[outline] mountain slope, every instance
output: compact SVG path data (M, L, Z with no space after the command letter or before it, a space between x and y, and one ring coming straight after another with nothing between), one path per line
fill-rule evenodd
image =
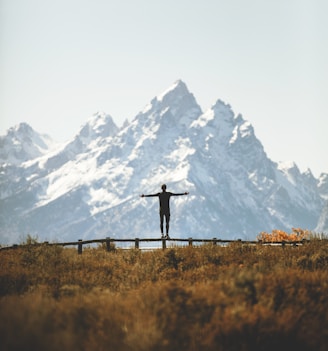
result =
M315 229L316 232L319 233L328 233L328 202L327 202L320 215L318 223Z
M317 181L310 172L301 173L295 164L278 164L268 159L261 143L256 137L252 125L240 115L235 115L230 106L219 100L204 113L183 81L177 81L168 89L156 97L129 123L118 129L111 117L103 113L94 115L73 139L55 151L21 164L3 164L0 181L1 206L0 210L1 242L14 242L21 236L29 233L48 240L76 240L82 238L109 237L153 237L159 235L158 198L140 199L139 194L158 193L162 183L167 183L168 191L177 192L189 191L191 195L171 199L171 237L182 237L255 238L260 231L269 231L276 228L290 231L292 226L312 229L316 226L324 201L320 194Z

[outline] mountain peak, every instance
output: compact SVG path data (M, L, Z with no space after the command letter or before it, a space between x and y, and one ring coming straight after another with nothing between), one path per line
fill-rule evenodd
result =
M164 101L164 99L173 94L174 95L178 95L182 96L190 94L186 84L181 80L177 80L167 89L163 92L157 96L157 100L160 101Z
M118 129L111 116L103 112L97 112L82 126L78 134L78 136L86 140L87 139L93 140L99 137L106 138L104 137L112 136L117 133Z
M142 118L143 115L147 120L149 116L157 116L159 122L169 124L172 126L178 125L189 126L193 120L197 119L202 112L192 93L190 93L185 83L181 80L177 80L175 83L151 100L151 101L137 117Z
M25 134L29 134L34 132L33 128L28 124L26 122L22 122L17 125L13 127L8 130L8 134L11 133Z
M193 127L200 128L207 126L218 129L218 131L224 129L230 129L226 132L229 134L231 133L235 123L234 120L235 117L230 105L226 104L221 100L217 100L205 113L199 116L197 120L195 120L192 124Z
M19 164L31 160L44 154L55 146L55 142L47 135L36 132L29 124L23 122L10 128L5 136L0 137L0 163Z

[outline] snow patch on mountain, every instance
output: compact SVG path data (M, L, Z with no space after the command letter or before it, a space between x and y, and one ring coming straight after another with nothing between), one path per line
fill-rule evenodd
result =
M321 234L321 233L325 233L327 236L328 230L328 201L327 201L320 215L318 223L316 229L315 227L315 232Z
M321 173L319 177L318 184L318 188L320 193L322 197L328 201L328 173Z

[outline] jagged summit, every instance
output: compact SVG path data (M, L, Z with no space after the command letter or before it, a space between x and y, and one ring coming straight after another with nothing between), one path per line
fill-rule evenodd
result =
M82 138L85 144L87 144L92 140L100 138L106 138L115 135L119 129L114 122L112 117L104 112L97 112L88 120L86 124L83 125L77 135L78 137Z
M176 80L171 86L156 97L156 98L158 101L162 101L165 99L169 99L169 97L173 95L178 96L182 96L189 95L190 93L188 89L186 84L181 80Z
M31 126L23 122L9 129L5 135L0 137L0 163L19 164L38 157L48 152L56 146L56 144L49 135L37 133Z
M24 122L22 122L17 125L8 129L7 135L27 135L33 133L34 131L30 125Z
M167 124L172 123L172 125L176 124L180 124L188 127L192 121L198 117L202 112L192 93L190 93L185 83L180 80L178 80L169 88L155 97L151 101L140 114L140 116L146 115L150 116L155 114L165 120Z
M15 126L9 129L8 129L7 133L4 137L8 139L10 138L18 143L30 143L34 142L35 143L42 149L47 149L48 147L47 140L51 140L50 136L36 132L30 125L24 122L22 122Z
M201 114L197 120L193 122L192 127L198 127L202 128L206 126L215 128L219 127L230 126L230 128L233 128L234 122L234 113L229 105L218 99L208 110L206 110L204 114Z

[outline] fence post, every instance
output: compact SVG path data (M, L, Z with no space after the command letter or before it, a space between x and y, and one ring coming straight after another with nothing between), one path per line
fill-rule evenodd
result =
M82 245L82 239L79 239L78 242L79 242L78 245L78 254L82 254L82 247L83 243Z
M139 249L139 238L135 238L135 249Z
M189 246L193 246L193 239L191 238L188 239Z
M110 239L108 236L106 239L106 249L108 253L111 249Z
M166 239L164 238L162 238L162 249L165 250L166 248Z
M216 246L217 244L217 239L215 236L213 239L213 245Z

